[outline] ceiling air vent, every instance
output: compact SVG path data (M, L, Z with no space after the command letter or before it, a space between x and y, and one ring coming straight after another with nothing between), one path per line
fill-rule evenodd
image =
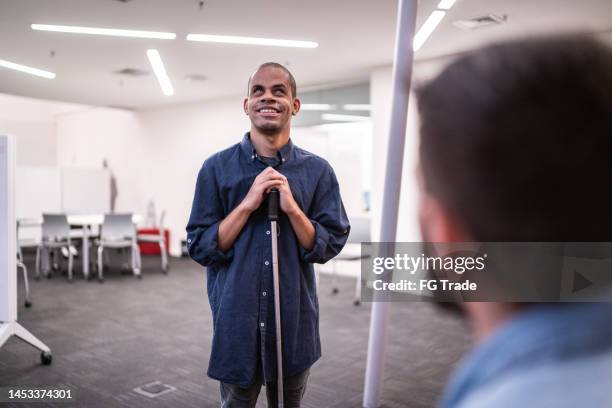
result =
M143 70L135 68L125 68L120 70L114 71L115 74L133 77L140 77L147 76L151 74L150 71Z
M189 74L184 77L185 81L190 82L203 82L207 80L207 78L205 75L199 74Z
M489 27L499 25L507 21L507 15L497 15L491 14L489 15L467 19L457 20L453 22L453 25L464 30L469 31Z

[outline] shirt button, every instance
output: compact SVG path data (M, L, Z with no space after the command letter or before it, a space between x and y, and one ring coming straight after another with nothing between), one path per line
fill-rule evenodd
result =
M266 260L265 263L266 267L267 266L269 265L269 261Z
M270 231L269 230L265 232L267 233L265 234L270 235Z
M265 292L264 290L262 293L262 297L263 295L265 297L267 294L266 290Z
M191 243L191 239L189 239L188 238L187 243Z
M261 327L264 327L265 325L262 321L260 324Z

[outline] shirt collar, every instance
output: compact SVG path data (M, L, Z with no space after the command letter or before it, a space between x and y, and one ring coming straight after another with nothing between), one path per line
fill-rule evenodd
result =
M257 154L255 149L251 141L250 136L250 132L246 132L241 142L241 148L245 154L247 158L251 161L257 160ZM281 163L287 162L291 157L294 147L294 146L290 138L289 138L288 142L277 151L277 154L279 158Z
M471 393L481 389L486 382L496 380L512 369L531 367L535 364L554 363L554 358L561 356L566 360L577 358L581 355L593 356L600 352L611 348L612 328L609 317L612 312L612 305L608 303L570 303L566 304L545 304L533 305L510 320L466 356L453 374L443 396L440 406L444 408L459 406L461 401Z

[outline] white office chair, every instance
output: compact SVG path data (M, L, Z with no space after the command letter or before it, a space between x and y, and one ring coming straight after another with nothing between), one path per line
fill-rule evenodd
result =
M40 270L42 269L45 276L50 278L51 274L49 264L50 255L53 255L53 269L59 269L59 256L58 252L63 248L71 248L70 228L65 214L43 214L42 233L42 238L41 242L37 248L35 269L36 273L35 277L38 281L40 277ZM68 251L68 280L72 282L73 276L73 256L72 251Z
M337 274L336 269L336 261L360 261L366 257L361 252L361 242L369 242L371 239L371 222L370 217L352 217L350 220L351 228L347 242L344 248L332 261L332 294L337 294L339 291L336 281ZM361 302L361 277L359 274L356 279L354 306L358 306Z
M104 250L108 248L117 249L129 249L130 253L130 262L131 268L135 276L142 279L141 270L141 258L139 249L137 243L135 227L132 220L132 214L106 214L100 232L100 238L97 243L98 247L97 262L98 260L98 281L104 282L103 272L104 266Z
M22 269L25 288L25 307L31 307L32 303L30 298L29 285L28 274L27 269L23 261L23 256L21 246L19 243L19 221L17 221L16 236L17 234L17 269L21 268Z
M164 233L164 227L165 211L162 211L159 224L156 228L159 230L159 234L142 233L137 235L138 242L154 243L158 244L160 248L161 258L161 267L163 273L168 273L169 268L167 254L167 244Z

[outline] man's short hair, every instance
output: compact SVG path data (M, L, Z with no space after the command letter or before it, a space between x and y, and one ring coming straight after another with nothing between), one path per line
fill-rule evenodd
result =
M437 78L416 91L421 121L420 157L426 190L437 199L450 215L460 221L475 241L609 241L612 234L612 51L589 35L574 35L539 38L493 45L460 57L445 68Z
M297 88L295 79L291 72L287 68L281 64L274 62L267 62L260 65L249 78L247 86L247 97L250 93L250 83L252 78L255 73L264 68L272 67L273 68L277 68L282 70L288 74L292 96L293 98L297 98Z

